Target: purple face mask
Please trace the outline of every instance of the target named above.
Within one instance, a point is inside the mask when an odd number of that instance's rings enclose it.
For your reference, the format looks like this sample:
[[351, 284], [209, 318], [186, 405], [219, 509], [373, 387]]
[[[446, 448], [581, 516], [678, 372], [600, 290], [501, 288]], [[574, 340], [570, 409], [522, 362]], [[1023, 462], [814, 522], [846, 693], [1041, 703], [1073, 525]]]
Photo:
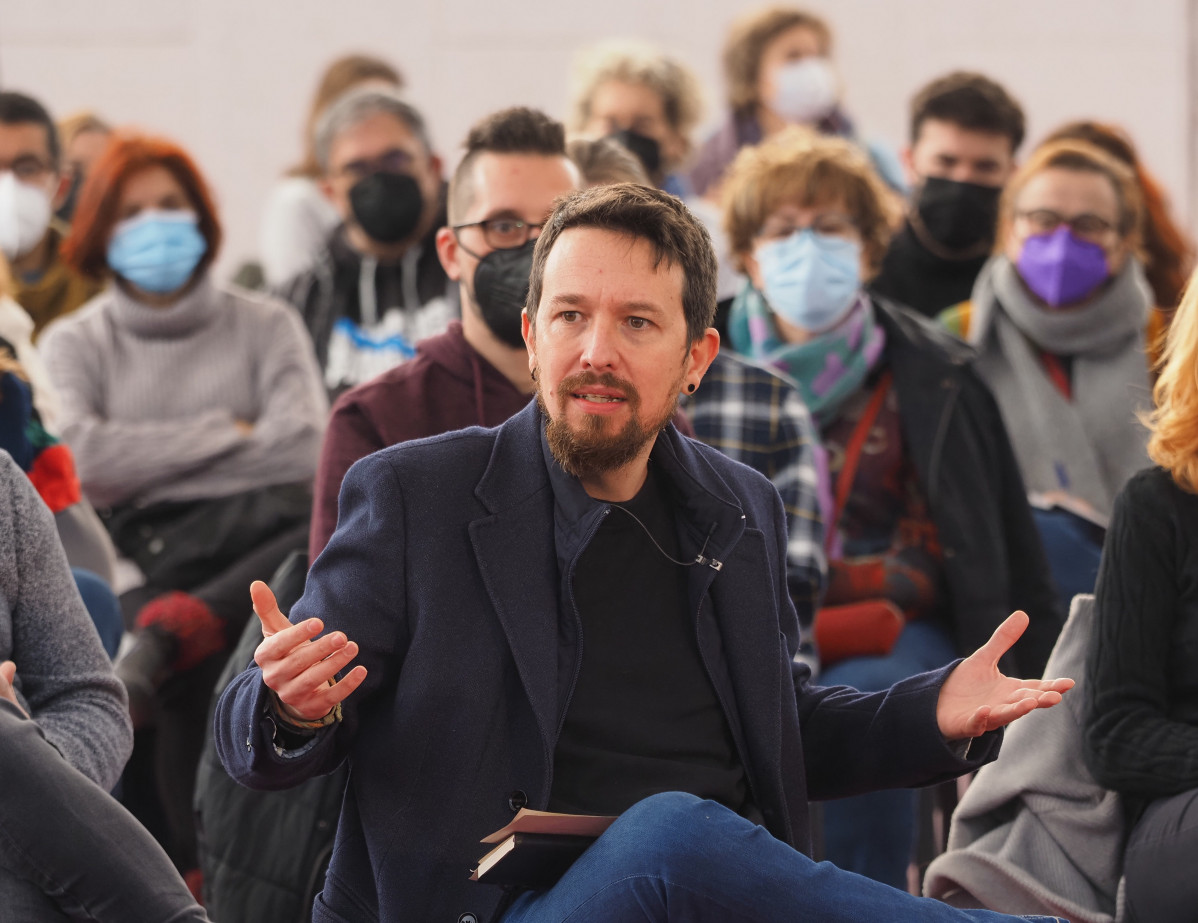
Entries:
[[1108, 278], [1109, 272], [1105, 251], [1099, 245], [1076, 238], [1066, 224], [1051, 233], [1032, 236], [1026, 239], [1017, 263], [1018, 272], [1030, 290], [1050, 306], [1056, 308], [1077, 302], [1092, 292]]

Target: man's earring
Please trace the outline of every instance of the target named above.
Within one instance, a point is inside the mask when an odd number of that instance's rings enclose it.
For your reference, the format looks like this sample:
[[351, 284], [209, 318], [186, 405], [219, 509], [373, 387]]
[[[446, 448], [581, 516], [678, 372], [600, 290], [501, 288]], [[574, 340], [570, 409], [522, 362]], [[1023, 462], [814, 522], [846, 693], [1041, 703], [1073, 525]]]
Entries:
[[687, 385], [687, 392], [692, 394], [696, 391], [696, 386], [693, 382]]
[[538, 368], [534, 367], [531, 371], [530, 375], [531, 379], [534, 383], [537, 382], [538, 378], [537, 371], [538, 373]]

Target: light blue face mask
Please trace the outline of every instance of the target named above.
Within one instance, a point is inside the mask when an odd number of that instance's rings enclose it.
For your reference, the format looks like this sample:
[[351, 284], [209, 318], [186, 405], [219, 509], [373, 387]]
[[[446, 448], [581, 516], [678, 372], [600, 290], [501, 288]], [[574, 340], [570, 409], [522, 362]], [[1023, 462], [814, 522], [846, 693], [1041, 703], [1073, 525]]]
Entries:
[[179, 210], [148, 210], [120, 223], [115, 228], [107, 250], [108, 265], [113, 272], [144, 291], [159, 294], [174, 292], [187, 284], [207, 249], [207, 243], [197, 226], [197, 217], [194, 212]]
[[785, 239], [762, 244], [755, 252], [763, 282], [763, 294], [771, 310], [792, 324], [808, 332], [819, 333], [832, 327], [845, 316], [854, 304], [861, 284], [860, 273], [861, 246], [857, 242], [816, 232], [809, 228], [796, 231]]

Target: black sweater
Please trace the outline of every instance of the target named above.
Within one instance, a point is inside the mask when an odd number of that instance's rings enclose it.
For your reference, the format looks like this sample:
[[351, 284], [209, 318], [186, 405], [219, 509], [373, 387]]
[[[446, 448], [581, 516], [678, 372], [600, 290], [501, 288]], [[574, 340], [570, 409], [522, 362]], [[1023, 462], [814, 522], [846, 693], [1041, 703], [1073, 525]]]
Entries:
[[1092, 773], [1102, 785], [1132, 796], [1134, 803], [1198, 788], [1198, 496], [1183, 491], [1162, 468], [1149, 468], [1133, 476], [1116, 499], [1096, 588], [1096, 618], [1086, 667], [1085, 758]]

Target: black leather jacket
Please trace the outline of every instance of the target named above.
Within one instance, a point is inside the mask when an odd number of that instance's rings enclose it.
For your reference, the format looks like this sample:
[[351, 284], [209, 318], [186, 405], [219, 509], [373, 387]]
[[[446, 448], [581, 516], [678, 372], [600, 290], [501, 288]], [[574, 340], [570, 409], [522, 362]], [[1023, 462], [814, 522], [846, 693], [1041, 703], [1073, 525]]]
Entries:
[[875, 296], [876, 316], [887, 334], [886, 352], [900, 406], [902, 433], [939, 534], [951, 601], [951, 615], [958, 652], [965, 656], [981, 646], [1005, 617], [1018, 608], [1029, 614], [1030, 626], [1003, 662], [1004, 670], [1024, 678], [1040, 677], [1064, 620], [1027, 500], [1026, 493], [996, 402], [972, 367], [973, 349], [927, 319]]

